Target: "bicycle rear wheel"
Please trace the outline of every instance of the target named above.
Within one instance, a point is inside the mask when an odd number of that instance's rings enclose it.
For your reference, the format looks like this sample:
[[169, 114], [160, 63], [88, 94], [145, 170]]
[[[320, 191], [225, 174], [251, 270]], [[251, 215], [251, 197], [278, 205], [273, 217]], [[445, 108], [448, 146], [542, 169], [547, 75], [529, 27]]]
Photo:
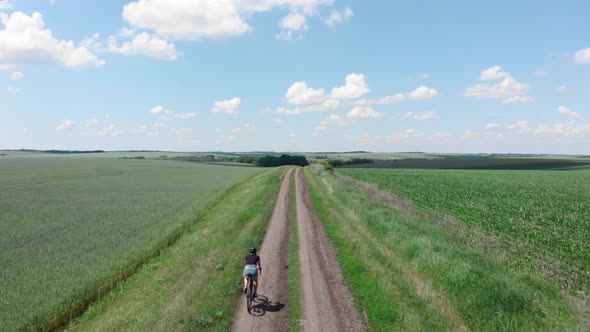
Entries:
[[248, 282], [246, 296], [247, 306], [247, 310], [250, 314], [252, 308], [253, 290], [253, 283], [251, 278], [248, 278]]

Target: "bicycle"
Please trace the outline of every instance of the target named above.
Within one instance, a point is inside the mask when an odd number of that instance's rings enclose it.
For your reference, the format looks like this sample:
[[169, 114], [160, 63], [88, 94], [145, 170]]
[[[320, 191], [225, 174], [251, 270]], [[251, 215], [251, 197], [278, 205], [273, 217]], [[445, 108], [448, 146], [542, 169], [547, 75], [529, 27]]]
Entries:
[[[251, 313], [252, 307], [252, 302], [253, 302], [255, 298], [254, 285], [253, 278], [249, 275], [247, 281], [246, 293], [247, 309], [248, 313]], [[258, 269], [259, 275], [261, 275], [261, 271], [262, 270]]]

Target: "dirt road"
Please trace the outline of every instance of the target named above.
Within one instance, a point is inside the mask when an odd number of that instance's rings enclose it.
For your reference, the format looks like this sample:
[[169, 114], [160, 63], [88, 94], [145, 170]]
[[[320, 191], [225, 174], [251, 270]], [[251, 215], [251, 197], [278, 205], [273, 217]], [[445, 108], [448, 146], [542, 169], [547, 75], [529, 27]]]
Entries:
[[326, 236], [322, 223], [314, 212], [309, 193], [304, 180], [302, 167], [288, 171], [282, 183], [278, 197], [260, 253], [263, 266], [263, 274], [260, 279], [259, 298], [253, 314], [247, 313], [245, 300], [239, 305], [235, 317], [232, 331], [287, 331], [288, 286], [287, 281], [289, 242], [291, 233], [290, 186], [291, 172], [296, 172], [296, 195], [297, 223], [299, 235], [299, 256], [301, 280], [301, 309], [302, 319], [301, 324], [304, 331], [362, 331], [363, 327], [359, 316], [354, 306], [352, 298], [343, 283], [343, 276], [336, 260], [336, 252]]
[[261, 258], [262, 274], [259, 278], [260, 286], [257, 292], [259, 296], [252, 314], [248, 313], [244, 296], [241, 296], [239, 305], [235, 316], [232, 331], [287, 331], [288, 318], [286, 305], [288, 301], [289, 292], [287, 283], [289, 246], [291, 231], [290, 192], [291, 176], [293, 168], [285, 174], [262, 246], [258, 252]]
[[336, 253], [335, 249], [326, 236], [323, 225], [313, 210], [310, 195], [305, 182], [302, 169], [296, 169], [297, 218], [300, 246], [299, 256], [301, 272], [303, 331], [359, 331], [363, 330], [362, 324], [359, 315], [354, 306], [352, 297], [343, 283], [343, 277], [339, 266], [336, 260]]

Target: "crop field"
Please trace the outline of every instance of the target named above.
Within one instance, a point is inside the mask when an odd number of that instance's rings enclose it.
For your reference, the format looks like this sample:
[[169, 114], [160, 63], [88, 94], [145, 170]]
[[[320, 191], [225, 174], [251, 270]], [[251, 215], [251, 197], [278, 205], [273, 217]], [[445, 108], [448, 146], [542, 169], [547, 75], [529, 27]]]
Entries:
[[561, 157], [541, 158], [525, 158], [521, 157], [515, 158], [475, 157], [458, 156], [435, 159], [410, 159], [388, 160], [378, 160], [375, 163], [350, 165], [342, 166], [342, 168], [366, 168], [389, 169], [471, 169], [526, 170], [554, 170], [584, 168], [590, 168], [590, 160], [582, 158], [565, 158]]
[[590, 170], [564, 171], [505, 171], [461, 170], [390, 170], [342, 169], [338, 172], [366, 182], [375, 183], [380, 189], [410, 200], [417, 206], [438, 214], [452, 216], [465, 223], [479, 227], [498, 237], [506, 248], [513, 253], [511, 259], [514, 267], [523, 266], [537, 271], [546, 276], [562, 289], [574, 294], [581, 291], [588, 294], [590, 280]]
[[20, 330], [50, 324], [73, 312], [87, 301], [107, 290], [180, 234], [183, 229], [195, 221], [200, 211], [214, 202], [231, 186], [263, 170], [257, 168], [220, 166], [184, 162], [152, 160], [131, 160], [79, 157], [73, 155], [60, 157], [6, 156], [0, 157], [0, 268], [0, 325], [2, 330]]

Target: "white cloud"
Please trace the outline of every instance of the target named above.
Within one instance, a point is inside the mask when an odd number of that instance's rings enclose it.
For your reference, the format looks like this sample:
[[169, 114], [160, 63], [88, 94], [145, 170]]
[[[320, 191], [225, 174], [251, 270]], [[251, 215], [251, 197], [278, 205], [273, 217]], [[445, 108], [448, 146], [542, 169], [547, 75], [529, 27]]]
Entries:
[[12, 8], [12, 4], [10, 2], [12, 1], [8, 0], [2, 0], [4, 1], [0, 1], [0, 10], [3, 9], [10, 9]]
[[273, 118], [271, 121], [273, 122], [271, 123], [278, 124], [282, 123], [282, 119], [278, 118]]
[[94, 118], [90, 118], [85, 121], [85, 126], [88, 127], [93, 127], [97, 126], [100, 122], [98, 119]]
[[555, 89], [556, 94], [557, 93], [565, 93], [569, 91], [569, 88], [567, 86], [563, 85], [560, 86]]
[[576, 52], [575, 57], [575, 62], [579, 64], [590, 64], [590, 48], [584, 48], [586, 49], [582, 49]]
[[578, 113], [573, 111], [567, 107], [562, 105], [557, 108], [557, 111], [561, 114], [563, 114], [572, 118], [578, 118], [579, 116], [579, 114]]
[[123, 18], [133, 26], [154, 31], [159, 35], [177, 39], [196, 40], [204, 38], [213, 38], [218, 39], [241, 35], [252, 30], [246, 21], [255, 13], [266, 12], [276, 7], [287, 7], [291, 13], [301, 13], [307, 16], [315, 14], [321, 5], [333, 4], [334, 0], [218, 0], [214, 1], [208, 0], [138, 0], [123, 6]]
[[230, 131], [233, 133], [237, 133], [235, 134], [241, 133], [252, 132], [256, 131], [256, 127], [253, 125], [249, 123], [246, 123], [242, 125], [242, 126], [234, 128]]
[[8, 90], [8, 94], [12, 96], [14, 96], [18, 94], [21, 90], [18, 88], [9, 87]]
[[434, 89], [426, 87], [427, 86], [420, 86], [420, 87], [411, 92], [407, 94], [407, 98], [413, 100], [430, 99], [435, 97], [438, 95], [438, 91]]
[[355, 102], [356, 105], [384, 105], [391, 104], [408, 100], [415, 100], [430, 99], [436, 97], [440, 93], [436, 90], [425, 86], [421, 86], [410, 92], [406, 93], [399, 93], [378, 99], [362, 99]]
[[427, 112], [419, 113], [408, 112], [401, 117], [404, 119], [427, 120], [431, 120], [440, 118], [436, 112], [428, 111]]
[[510, 77], [506, 77], [501, 81], [493, 85], [485, 84], [479, 84], [467, 87], [464, 91], [464, 96], [469, 97], [483, 99], [502, 99], [505, 103], [524, 102], [530, 102], [535, 101], [528, 94], [529, 87], [526, 83], [521, 83]]
[[295, 82], [289, 87], [285, 96], [288, 102], [294, 104], [312, 104], [321, 103], [325, 98], [324, 89], [315, 89], [308, 87], [307, 82]]
[[170, 111], [166, 109], [163, 106], [159, 105], [161, 106], [156, 106], [151, 109], [150, 112], [154, 114], [166, 114], [170, 112]]
[[125, 134], [125, 131], [122, 130], [116, 126], [112, 124], [111, 125], [103, 127], [102, 129], [97, 132], [97, 135], [102, 136], [110, 136], [114, 137], [119, 136]]
[[177, 113], [179, 114], [175, 114], [175, 117], [179, 119], [191, 119], [196, 117], [196, 114], [194, 113]]
[[486, 129], [489, 130], [497, 129], [500, 128], [500, 125], [495, 123], [490, 123], [486, 125]]
[[510, 129], [515, 131], [519, 134], [522, 134], [527, 132], [529, 128], [529, 124], [528, 121], [522, 120], [507, 126], [509, 130]]
[[518, 103], [525, 104], [533, 103], [537, 100], [533, 97], [529, 96], [512, 96], [514, 97], [510, 97], [503, 100], [503, 103], [510, 104]]
[[155, 136], [159, 135], [161, 129], [167, 128], [169, 126], [164, 122], [158, 121], [150, 125], [142, 125], [138, 131], [137, 129], [137, 133], [146, 135], [147, 136]]
[[501, 67], [499, 66], [494, 66], [482, 71], [480, 74], [480, 80], [484, 81], [489, 80], [496, 80], [502, 78], [509, 77], [511, 73], [505, 72], [501, 72]]
[[68, 67], [84, 67], [101, 66], [105, 63], [83, 46], [76, 47], [73, 41], [58, 40], [53, 37], [52, 33], [49, 29], [45, 29], [45, 23], [41, 14], [36, 12], [29, 16], [21, 12], [15, 12], [10, 16], [4, 13], [0, 13], [0, 17], [5, 29], [0, 31], [0, 67], [7, 67], [9, 68], [21, 65], [36, 64], [62, 65]]
[[276, 108], [272, 113], [278, 114], [291, 115], [300, 115], [305, 113], [314, 112], [321, 112], [333, 110], [340, 106], [340, 102], [337, 100], [331, 99], [327, 99], [319, 104], [313, 104], [302, 107], [298, 107], [294, 109], [289, 109], [281, 107]]
[[13, 81], [20, 80], [24, 78], [24, 74], [21, 72], [16, 71], [16, 72], [11, 73], [10, 78]]
[[373, 108], [369, 107], [359, 107], [361, 106], [353, 108], [349, 113], [345, 114], [348, 119], [359, 119], [363, 118], [370, 119], [374, 119], [383, 117], [383, 114], [376, 112]]
[[419, 137], [424, 135], [422, 133], [415, 129], [407, 129], [401, 132], [395, 132], [391, 134], [388, 140], [391, 143], [406, 142], [410, 140], [411, 139]]
[[75, 124], [75, 122], [71, 120], [69, 120], [65, 119], [67, 120], [62, 120], [56, 128], [57, 131], [62, 131], [67, 129], [71, 127]]
[[538, 127], [532, 132], [536, 135], [553, 135], [565, 137], [570, 138], [586, 138], [590, 137], [590, 123], [583, 124], [578, 126], [576, 126], [574, 121], [570, 121], [566, 123], [556, 123], [550, 126], [544, 125]]
[[354, 99], [359, 98], [366, 94], [370, 92], [367, 81], [366, 77], [362, 74], [350, 73], [352, 74], [347, 75], [345, 80], [346, 84], [343, 86], [334, 88], [331, 93], [331, 97], [338, 99]]
[[348, 21], [353, 15], [353, 12], [351, 8], [347, 7], [341, 11], [333, 10], [331, 11], [329, 16], [323, 20], [324, 23], [331, 26]]
[[[175, 45], [164, 39], [158, 37], [152, 36], [146, 32], [143, 32], [133, 36], [134, 31], [127, 29], [122, 29], [120, 36], [124, 38], [127, 36], [131, 39], [122, 43], [120, 46], [118, 43], [118, 36], [112, 36], [108, 38], [108, 43], [107, 52], [116, 53], [127, 55], [145, 55], [156, 59], [170, 61], [175, 61], [183, 53], [177, 51]], [[85, 41], [88, 45], [93, 40], [91, 39]]]
[[184, 136], [191, 135], [193, 131], [192, 128], [178, 128], [180, 129], [175, 129], [174, 131], [177, 136]]
[[421, 73], [423, 74], [420, 74], [416, 77], [419, 79], [424, 79], [422, 80], [428, 79], [430, 78], [430, 74], [426, 73]]
[[281, 30], [276, 36], [277, 39], [286, 40], [292, 40], [296, 38], [302, 38], [304, 32], [308, 30], [308, 27], [306, 23], [306, 18], [304, 15], [297, 13], [290, 13], [282, 19], [279, 25]]
[[232, 114], [236, 113], [239, 108], [241, 105], [241, 100], [238, 96], [228, 100], [218, 101], [214, 103], [214, 107], [212, 108], [211, 112], [215, 113], [219, 113]]
[[329, 125], [327, 121], [322, 121], [317, 126], [313, 128], [316, 131], [325, 131], [329, 129]]
[[472, 138], [476, 135], [475, 134], [474, 132], [470, 130], [465, 130], [463, 134], [463, 138], [468, 139]]

